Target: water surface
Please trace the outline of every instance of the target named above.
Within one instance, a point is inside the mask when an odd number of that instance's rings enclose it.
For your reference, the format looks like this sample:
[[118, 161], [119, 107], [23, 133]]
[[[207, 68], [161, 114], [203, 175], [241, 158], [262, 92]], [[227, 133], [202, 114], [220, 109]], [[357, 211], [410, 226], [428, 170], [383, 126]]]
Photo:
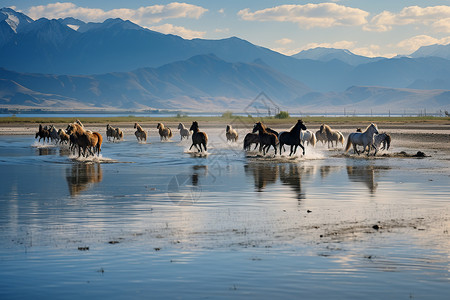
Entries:
[[[0, 136], [0, 267], [0, 296], [5, 299], [24, 298], [75, 298], [88, 296], [123, 298], [127, 296], [161, 298], [263, 298], [350, 299], [447, 299], [449, 291], [449, 159], [444, 154], [422, 159], [388, 157], [376, 159], [343, 155], [341, 150], [328, 151], [324, 146], [306, 149], [306, 157], [287, 158], [260, 157], [256, 153], [244, 154], [241, 144], [225, 143], [223, 130], [209, 129], [210, 145], [207, 155], [201, 156], [189, 152], [189, 141], [180, 142], [177, 134], [171, 142], [161, 142], [153, 135], [147, 144], [140, 144], [130, 135], [121, 143], [105, 142], [101, 158], [83, 160], [72, 157], [66, 148], [36, 143], [32, 136]], [[392, 151], [414, 151], [407, 147]]]

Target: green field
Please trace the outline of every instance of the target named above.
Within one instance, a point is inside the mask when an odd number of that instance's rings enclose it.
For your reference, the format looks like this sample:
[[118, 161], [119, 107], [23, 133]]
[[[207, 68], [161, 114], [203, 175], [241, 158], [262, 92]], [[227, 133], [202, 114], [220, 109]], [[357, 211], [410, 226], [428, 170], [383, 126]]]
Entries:
[[[261, 121], [267, 124], [293, 124], [298, 118], [294, 117], [279, 119], [268, 117], [261, 118], [233, 116], [229, 117], [163, 117], [143, 117], [127, 116], [125, 117], [91, 117], [79, 118], [81, 122], [88, 124], [109, 124], [132, 123], [136, 122], [141, 123], [152, 123], [159, 122], [172, 123], [181, 122], [188, 124], [193, 121], [209, 123], [228, 124], [232, 124], [238, 122], [244, 124], [252, 124], [256, 121]], [[450, 124], [450, 118], [446, 117], [434, 117], [430, 116], [414, 117], [321, 117], [317, 116], [311, 117], [308, 116], [300, 118], [306, 123], [349, 124], [358, 124], [370, 122], [379, 123], [399, 123], [397, 124], [414, 123]], [[59, 118], [55, 117], [23, 117], [12, 117], [4, 117], [0, 118], [0, 125], [25, 124], [65, 124], [73, 122], [76, 119], [63, 117]]]

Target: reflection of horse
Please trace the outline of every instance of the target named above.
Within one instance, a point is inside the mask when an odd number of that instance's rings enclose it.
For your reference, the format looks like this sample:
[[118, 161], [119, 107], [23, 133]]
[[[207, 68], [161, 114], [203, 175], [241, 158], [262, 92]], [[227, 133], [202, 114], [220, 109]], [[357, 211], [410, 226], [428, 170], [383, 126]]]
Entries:
[[102, 170], [100, 164], [93, 164], [75, 163], [77, 164], [72, 164], [71, 168], [66, 170], [66, 178], [69, 188], [69, 192], [71, 196], [76, 196], [83, 191], [88, 189], [92, 184], [98, 183], [102, 181]]
[[159, 129], [160, 140], [162, 141], [163, 139], [167, 140], [171, 138], [173, 136], [172, 131], [169, 127], [165, 127], [163, 123], [158, 123], [157, 126], [158, 131]]
[[319, 130], [321, 134], [325, 133], [327, 137], [328, 147], [329, 149], [330, 147], [330, 141], [331, 143], [331, 147], [333, 147], [333, 142], [336, 142], [336, 147], [339, 141], [343, 146], [344, 142], [344, 137], [341, 132], [340, 132], [336, 130], [332, 130], [331, 127], [325, 124], [323, 124], [320, 126], [320, 130]]
[[317, 140], [315, 135], [314, 132], [313, 132], [309, 130], [303, 130], [305, 131], [300, 131], [300, 138], [304, 145], [306, 144], [315, 147]]
[[348, 177], [351, 181], [356, 182], [361, 182], [365, 184], [368, 188], [371, 194], [375, 192], [378, 185], [375, 180], [375, 174], [373, 166], [347, 166], [347, 171]]
[[183, 138], [184, 138], [188, 139], [190, 135], [190, 131], [185, 127], [183, 123], [179, 123], [178, 128], [180, 131], [181, 140], [183, 140]]
[[202, 144], [205, 152], [207, 151], [207, 144], [208, 138], [206, 133], [202, 132], [199, 131], [198, 121], [194, 121], [190, 127], [190, 131], [193, 131], [192, 138], [192, 144], [189, 149], [190, 151], [193, 146], [197, 147], [198, 152], [204, 151], [202, 149]]
[[256, 133], [249, 133], [245, 136], [243, 146], [244, 150], [249, 151], [251, 150], [250, 147], [252, 144], [256, 144], [254, 149], [253, 149], [254, 151], [259, 144], [259, 135]]
[[297, 147], [299, 146], [301, 147], [303, 151], [303, 156], [305, 153], [305, 149], [303, 145], [301, 143], [300, 134], [301, 130], [306, 130], [306, 126], [304, 125], [302, 120], [298, 120], [296, 124], [294, 125], [290, 131], [287, 131], [280, 133], [279, 137], [279, 141], [280, 153], [281, 155], [282, 148], [284, 144], [289, 145], [291, 146], [291, 150], [289, 156], [296, 153]]
[[232, 141], [237, 142], [238, 138], [238, 134], [236, 130], [233, 129], [231, 125], [227, 125], [226, 130], [226, 135], [227, 141]]
[[136, 139], [137, 137], [138, 142], [143, 141], [145, 142], [147, 138], [147, 132], [137, 123], [135, 123], [134, 128], [137, 129], [135, 133]]
[[[347, 144], [345, 148], [346, 153], [350, 148], [353, 143], [354, 152], [355, 151], [359, 156], [360, 152], [357, 149], [356, 145], [360, 145], [363, 146], [363, 153], [365, 150], [367, 146], [367, 155], [369, 155], [370, 151], [370, 147], [373, 145], [374, 141], [374, 135], [379, 133], [376, 125], [372, 123], [364, 130], [366, 131], [362, 132], [355, 132], [351, 133], [348, 137]], [[375, 152], [374, 156], [375, 155], [377, 151], [375, 148]]]
[[302, 184], [301, 186], [302, 175], [305, 170], [300, 166], [296, 164], [283, 164], [279, 166], [280, 172], [280, 180], [283, 184], [291, 187], [297, 196], [297, 199], [300, 200], [305, 199], [305, 195], [302, 191]]
[[264, 163], [252, 163], [244, 166], [245, 174], [253, 176], [254, 181], [255, 191], [262, 192], [268, 184], [272, 184], [276, 183], [278, 175], [278, 164]]
[[276, 156], [277, 150], [276, 146], [277, 146], [279, 142], [277, 136], [273, 133], [268, 132], [265, 127], [261, 122], [257, 122], [254, 126], [252, 133], [253, 132], [254, 133], [258, 131], [259, 135], [260, 147], [260, 151], [262, 150], [263, 151], [263, 155], [265, 155], [270, 148], [270, 146], [273, 146]]

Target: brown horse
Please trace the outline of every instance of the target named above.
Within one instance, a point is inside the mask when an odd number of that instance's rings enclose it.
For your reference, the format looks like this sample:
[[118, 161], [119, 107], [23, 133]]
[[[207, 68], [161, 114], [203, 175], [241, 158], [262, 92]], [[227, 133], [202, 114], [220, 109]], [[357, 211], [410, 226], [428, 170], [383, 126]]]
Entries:
[[147, 137], [147, 132], [137, 123], [135, 123], [134, 128], [137, 129], [135, 133], [135, 135], [138, 141], [146, 141]]
[[272, 145], [275, 151], [275, 156], [277, 153], [277, 148], [278, 142], [279, 144], [278, 137], [273, 133], [271, 133], [267, 131], [265, 126], [261, 122], [257, 122], [254, 126], [253, 131], [251, 132], [256, 133], [258, 130], [259, 134], [260, 146], [260, 152], [262, 149], [264, 155], [267, 153], [270, 148]]
[[160, 138], [161, 142], [164, 138], [166, 140], [170, 139], [173, 135], [173, 134], [170, 128], [168, 127], [166, 128], [163, 123], [158, 123], [157, 126], [158, 131], [159, 129]]
[[332, 130], [330, 126], [325, 124], [322, 124], [320, 127], [320, 133], [323, 134], [325, 133], [327, 137], [328, 147], [329, 149], [330, 147], [330, 141], [331, 143], [331, 147], [333, 147], [333, 142], [336, 142], [336, 147], [339, 141], [343, 146], [344, 144], [345, 139], [342, 133], [336, 130]]
[[35, 138], [38, 138], [39, 136], [39, 143], [42, 138], [44, 141], [44, 143], [46, 138], [48, 143], [50, 139], [50, 132], [47, 128], [47, 126], [43, 127], [41, 123], [39, 126], [39, 131], [35, 133]]
[[208, 137], [206, 133], [202, 132], [199, 131], [198, 121], [194, 121], [190, 127], [190, 131], [193, 131], [192, 138], [192, 144], [189, 149], [190, 151], [193, 146], [197, 147], [198, 152], [204, 151], [202, 149], [202, 144], [204, 148], [205, 153], [207, 150], [207, 146]]
[[280, 133], [279, 137], [280, 153], [281, 155], [282, 148], [284, 144], [289, 145], [291, 146], [291, 150], [289, 156], [296, 153], [297, 147], [299, 146], [301, 147], [303, 151], [303, 155], [305, 155], [305, 149], [301, 142], [300, 132], [307, 129], [302, 120], [298, 120], [296, 124], [294, 125], [290, 131], [287, 131]]
[[70, 136], [62, 129], [59, 129], [58, 132], [60, 139], [60, 144], [64, 143], [63, 142], [67, 144], [67, 142], [68, 144], [70, 140]]
[[86, 156], [88, 150], [93, 156], [94, 154], [90, 148], [94, 148], [94, 153], [96, 149], [98, 153], [101, 151], [101, 147], [102, 139], [100, 134], [89, 131], [84, 130], [78, 123], [73, 123], [68, 125], [67, 129], [67, 133], [72, 136], [71, 140], [73, 141], [76, 146], [78, 146], [78, 157], [80, 157], [83, 149], [83, 156]]

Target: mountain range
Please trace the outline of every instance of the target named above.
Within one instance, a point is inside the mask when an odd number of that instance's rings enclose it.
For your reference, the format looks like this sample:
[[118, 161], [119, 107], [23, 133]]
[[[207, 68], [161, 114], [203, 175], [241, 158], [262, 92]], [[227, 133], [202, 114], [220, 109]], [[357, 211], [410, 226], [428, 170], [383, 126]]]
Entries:
[[329, 112], [346, 106], [363, 104], [375, 109], [390, 107], [397, 110], [405, 108], [449, 109], [450, 98], [446, 98], [450, 89], [450, 46], [435, 45], [421, 48], [409, 56], [389, 59], [380, 57], [372, 58], [356, 55], [347, 50], [323, 48], [306, 50], [292, 56], [287, 56], [236, 37], [218, 40], [195, 39], [187, 40], [178, 36], [159, 33], [120, 19], [108, 19], [101, 23], [87, 23], [73, 18], [33, 20], [25, 15], [10, 8], [1, 8], [0, 16], [0, 106], [22, 105], [43, 107], [48, 106], [57, 107], [69, 103], [73, 106], [134, 109], [149, 108], [204, 110], [241, 109], [258, 94], [263, 91], [282, 107], [320, 110], [326, 104]]

